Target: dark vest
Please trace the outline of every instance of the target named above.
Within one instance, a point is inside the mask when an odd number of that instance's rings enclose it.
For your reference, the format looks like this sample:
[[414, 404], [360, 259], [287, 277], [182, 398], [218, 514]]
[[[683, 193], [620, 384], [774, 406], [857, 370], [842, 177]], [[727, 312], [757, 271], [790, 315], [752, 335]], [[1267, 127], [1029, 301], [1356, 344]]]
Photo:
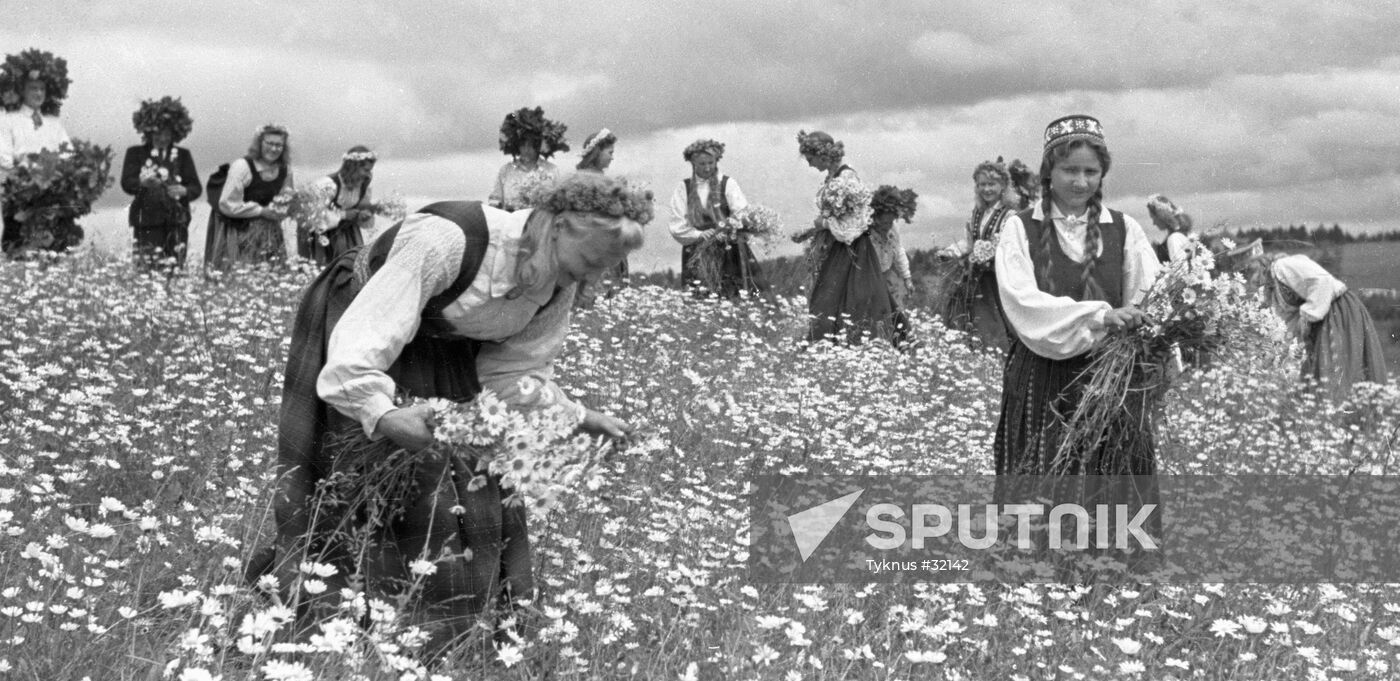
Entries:
[[[1053, 221], [1042, 222], [1032, 219], [1033, 209], [1027, 209], [1018, 215], [1025, 229], [1029, 250], [1038, 288], [1053, 295], [1069, 297], [1077, 301], [1085, 300], [1084, 264], [1073, 261], [1064, 252], [1056, 235], [1050, 233], [1048, 254], [1040, 247], [1046, 229], [1054, 231]], [[1102, 252], [1094, 269], [1093, 279], [1104, 293], [1104, 299], [1114, 308], [1123, 307], [1123, 276], [1126, 227], [1122, 212], [1109, 210], [1112, 224], [1099, 223], [1102, 236]], [[1047, 257], [1050, 267], [1046, 268]]]
[[[728, 176], [722, 176], [720, 180], [719, 193], [719, 203], [717, 207], [718, 211], [712, 210], [701, 212], [702, 224], [691, 224], [696, 229], [702, 231], [710, 230], [717, 226], [713, 213], [718, 212], [721, 218], [729, 218], [732, 213], [727, 202], [727, 188]], [[693, 178], [685, 178], [684, 183], [686, 188], [688, 209], [691, 202], [700, 200], [695, 194]]]
[[251, 159], [245, 158], [252, 176], [250, 184], [244, 190], [244, 200], [266, 206], [280, 193], [286, 178], [287, 170], [287, 165], [280, 165], [278, 175], [272, 180], [263, 180], [254, 163]]

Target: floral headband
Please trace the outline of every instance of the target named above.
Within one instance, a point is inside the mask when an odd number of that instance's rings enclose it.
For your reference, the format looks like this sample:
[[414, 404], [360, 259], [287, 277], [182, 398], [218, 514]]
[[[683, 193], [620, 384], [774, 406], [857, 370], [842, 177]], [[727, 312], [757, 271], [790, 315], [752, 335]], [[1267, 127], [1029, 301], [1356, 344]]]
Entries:
[[993, 175], [1003, 184], [1010, 184], [1011, 179], [1010, 174], [1001, 156], [994, 161], [985, 161], [977, 165], [972, 176], [975, 182], [977, 179], [977, 175], [985, 173]]
[[843, 143], [831, 139], [823, 134], [815, 132], [809, 134], [804, 130], [800, 130], [797, 136], [800, 154], [813, 156], [831, 161], [840, 161], [844, 156], [844, 147]]
[[366, 162], [372, 163], [378, 160], [373, 151], [355, 151], [353, 152], [346, 152], [342, 157], [342, 161], [357, 162], [355, 163]]
[[615, 143], [617, 139], [615, 135], [607, 128], [603, 128], [585, 143], [582, 154], [586, 155], [596, 148], [609, 143]]
[[533, 190], [529, 202], [537, 208], [555, 213], [572, 212], [590, 213], [629, 219], [642, 225], [649, 223], [654, 217], [654, 193], [642, 185], [618, 178], [612, 178], [590, 173], [582, 173], [568, 176], [556, 182], [542, 185]]
[[683, 159], [689, 163], [695, 154], [704, 153], [713, 156], [717, 163], [722, 158], [725, 148], [724, 144], [712, 139], [699, 139], [687, 146], [683, 152]]
[[276, 134], [286, 136], [290, 136], [288, 128], [281, 124], [273, 123], [269, 123], [259, 127], [255, 132], [255, 135], [260, 136], [268, 134]]

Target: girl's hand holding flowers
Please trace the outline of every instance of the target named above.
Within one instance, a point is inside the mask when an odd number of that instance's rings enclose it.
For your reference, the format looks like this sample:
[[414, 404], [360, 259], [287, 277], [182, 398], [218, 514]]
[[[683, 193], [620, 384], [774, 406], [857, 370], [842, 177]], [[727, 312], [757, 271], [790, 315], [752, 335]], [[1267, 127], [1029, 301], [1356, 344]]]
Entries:
[[436, 411], [428, 404], [418, 404], [412, 406], [394, 409], [384, 414], [376, 426], [374, 436], [379, 437], [386, 437], [400, 447], [410, 452], [420, 451], [434, 444], [433, 430], [436, 425]]
[[1104, 326], [1110, 330], [1125, 329], [1132, 329], [1141, 325], [1146, 319], [1145, 313], [1132, 305], [1107, 311], [1104, 316]]
[[579, 426], [584, 432], [594, 435], [602, 435], [619, 439], [625, 438], [633, 429], [629, 424], [613, 416], [592, 410], [587, 410], [583, 420]]

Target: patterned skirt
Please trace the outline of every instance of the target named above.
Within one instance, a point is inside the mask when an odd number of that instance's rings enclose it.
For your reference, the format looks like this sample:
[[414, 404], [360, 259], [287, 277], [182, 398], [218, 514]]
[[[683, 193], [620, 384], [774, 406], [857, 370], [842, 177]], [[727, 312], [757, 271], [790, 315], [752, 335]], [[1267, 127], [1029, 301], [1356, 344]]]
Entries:
[[[1001, 413], [994, 441], [994, 467], [997, 475], [1048, 475], [1053, 473], [1103, 475], [1151, 475], [1155, 473], [1155, 463], [1152, 422], [1145, 405], [1145, 393], [1136, 391], [1130, 394], [1125, 408], [1137, 427], [1126, 434], [1123, 441], [1067, 449], [1068, 459], [1057, 466], [1056, 458], [1063, 442], [1067, 419], [1078, 406], [1087, 378], [1086, 370], [1093, 358], [1088, 354], [1063, 360], [1052, 360], [1036, 354], [1018, 340], [1012, 342], [1004, 374]], [[1123, 457], [1120, 452], [1135, 452], [1133, 456]]]
[[280, 222], [261, 219], [235, 219], [223, 217], [216, 208], [211, 212], [206, 240], [205, 261], [206, 267], [221, 269], [237, 263], [284, 263], [286, 257], [285, 244]]
[[1369, 381], [1383, 384], [1388, 378], [1381, 341], [1372, 319], [1359, 297], [1350, 290], [1333, 301], [1328, 313], [1321, 321], [1310, 326], [1306, 342], [1306, 357], [1302, 370], [1303, 376], [1320, 382], [1328, 395], [1336, 402], [1343, 401], [1356, 383]]

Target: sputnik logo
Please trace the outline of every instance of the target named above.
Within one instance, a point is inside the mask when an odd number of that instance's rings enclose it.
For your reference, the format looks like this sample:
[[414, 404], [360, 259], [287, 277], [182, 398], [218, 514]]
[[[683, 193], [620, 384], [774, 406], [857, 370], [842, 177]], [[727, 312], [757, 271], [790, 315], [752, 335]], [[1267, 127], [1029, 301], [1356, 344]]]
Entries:
[[863, 489], [823, 503], [803, 511], [787, 516], [788, 521], [803, 561], [807, 560], [845, 515], [863, 493]]

